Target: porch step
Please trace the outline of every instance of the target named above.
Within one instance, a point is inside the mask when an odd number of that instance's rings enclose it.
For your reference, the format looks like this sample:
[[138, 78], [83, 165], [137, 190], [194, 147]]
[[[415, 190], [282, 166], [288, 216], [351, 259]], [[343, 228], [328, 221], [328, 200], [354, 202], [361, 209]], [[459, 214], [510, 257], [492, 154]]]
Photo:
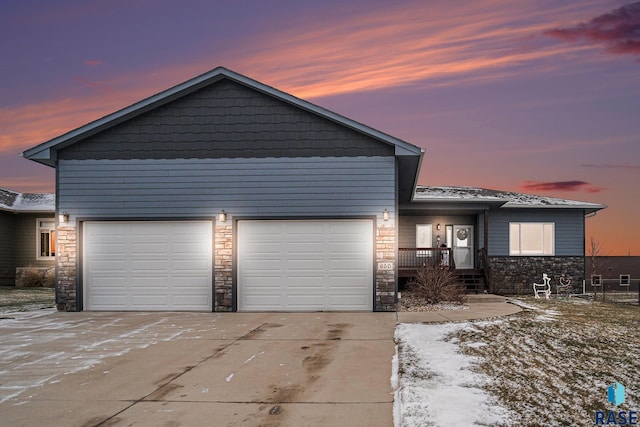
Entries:
[[468, 294], [469, 293], [482, 294], [485, 289], [484, 277], [484, 273], [482, 269], [459, 269], [455, 271], [457, 278], [457, 282], [465, 287]]

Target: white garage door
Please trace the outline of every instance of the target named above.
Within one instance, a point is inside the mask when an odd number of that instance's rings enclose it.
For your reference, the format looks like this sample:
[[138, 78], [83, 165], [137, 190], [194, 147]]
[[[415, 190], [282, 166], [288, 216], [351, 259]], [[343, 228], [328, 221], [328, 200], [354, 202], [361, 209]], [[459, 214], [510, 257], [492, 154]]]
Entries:
[[170, 221], [135, 222], [85, 222], [83, 230], [83, 260], [84, 306], [86, 310], [125, 310], [212, 311], [212, 223], [207, 221], [174, 222]]
[[238, 309], [245, 311], [307, 311], [330, 310], [372, 310], [373, 300], [373, 225], [371, 220], [282, 221], [278, 220], [252, 221], [238, 221], [238, 257], [237, 270], [238, 292]]

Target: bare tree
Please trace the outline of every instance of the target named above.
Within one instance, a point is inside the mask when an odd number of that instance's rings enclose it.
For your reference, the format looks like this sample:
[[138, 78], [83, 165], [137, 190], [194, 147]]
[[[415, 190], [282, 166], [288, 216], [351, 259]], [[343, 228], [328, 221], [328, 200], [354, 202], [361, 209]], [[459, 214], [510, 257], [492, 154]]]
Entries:
[[[590, 244], [588, 253], [591, 270], [591, 276], [596, 276], [600, 274], [600, 271], [603, 267], [603, 263], [604, 249], [602, 244], [599, 240], [592, 236], [590, 238]], [[594, 299], [596, 299], [597, 295], [597, 287], [593, 285]], [[601, 281], [600, 285], [604, 286]]]

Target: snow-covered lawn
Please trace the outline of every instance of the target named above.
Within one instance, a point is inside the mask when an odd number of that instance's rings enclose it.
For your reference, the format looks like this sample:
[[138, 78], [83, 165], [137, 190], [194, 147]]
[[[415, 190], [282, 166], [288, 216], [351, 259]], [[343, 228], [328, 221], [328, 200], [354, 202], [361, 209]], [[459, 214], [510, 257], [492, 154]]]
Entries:
[[[545, 425], [594, 425], [596, 410], [640, 410], [640, 308], [597, 303], [574, 299], [567, 301], [536, 301], [531, 298], [523, 301], [526, 308], [522, 313], [503, 319], [442, 324], [399, 324], [396, 333], [398, 348], [395, 379], [397, 386], [394, 413], [396, 426]], [[616, 381], [626, 386], [626, 402], [617, 408], [607, 402], [607, 387]]]
[[0, 313], [5, 313], [31, 311], [54, 307], [55, 303], [54, 288], [30, 288], [26, 287], [2, 286], [0, 289]]

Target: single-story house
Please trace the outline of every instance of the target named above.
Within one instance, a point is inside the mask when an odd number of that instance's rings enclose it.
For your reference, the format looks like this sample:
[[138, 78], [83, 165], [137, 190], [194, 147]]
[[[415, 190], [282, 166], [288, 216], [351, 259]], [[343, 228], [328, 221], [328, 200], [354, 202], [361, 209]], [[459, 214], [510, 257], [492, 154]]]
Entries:
[[55, 195], [50, 193], [20, 193], [8, 189], [0, 188], [0, 286], [11, 286], [20, 284], [20, 278], [27, 270], [36, 270], [42, 275], [55, 266]]
[[[584, 274], [584, 218], [605, 206], [473, 189], [442, 189], [416, 186], [425, 150], [229, 70], [218, 68], [23, 152], [23, 157], [56, 168], [57, 207], [57, 303], [60, 310], [308, 311], [325, 310], [393, 311], [397, 307], [398, 279], [423, 263], [444, 260], [471, 283], [501, 291], [514, 286], [516, 267], [527, 280], [543, 269], [551, 274], [569, 271], [581, 279]], [[518, 197], [526, 197], [526, 204], [518, 204]]]
[[597, 254], [593, 257], [588, 254], [586, 258], [586, 274], [585, 272], [586, 283], [585, 290], [588, 292], [602, 292], [604, 285], [605, 291], [620, 292], [640, 292], [639, 288], [640, 284], [640, 256], [605, 256]]

